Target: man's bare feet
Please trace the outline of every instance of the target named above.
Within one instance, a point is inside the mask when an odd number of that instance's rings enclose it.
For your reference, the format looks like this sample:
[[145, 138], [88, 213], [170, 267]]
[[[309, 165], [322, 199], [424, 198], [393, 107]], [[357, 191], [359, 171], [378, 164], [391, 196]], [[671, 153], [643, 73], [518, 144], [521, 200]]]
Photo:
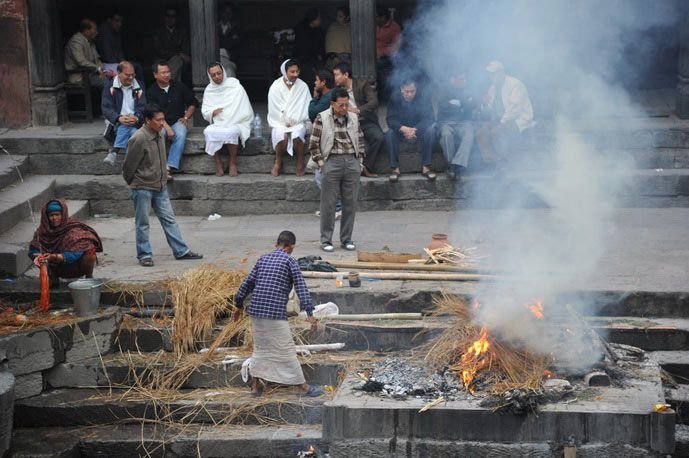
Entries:
[[229, 173], [229, 174], [231, 177], [235, 177], [239, 175], [238, 169], [236, 164], [230, 164]]
[[215, 175], [219, 177], [224, 176], [224, 171], [221, 169], [217, 169], [216, 167], [216, 170]]
[[281, 164], [280, 164], [276, 161], [271, 171], [271, 175], [275, 177], [277, 177], [280, 175], [281, 169]]
[[296, 172], [296, 176], [304, 176], [305, 174], [305, 169], [302, 165], [302, 167], [297, 166]]

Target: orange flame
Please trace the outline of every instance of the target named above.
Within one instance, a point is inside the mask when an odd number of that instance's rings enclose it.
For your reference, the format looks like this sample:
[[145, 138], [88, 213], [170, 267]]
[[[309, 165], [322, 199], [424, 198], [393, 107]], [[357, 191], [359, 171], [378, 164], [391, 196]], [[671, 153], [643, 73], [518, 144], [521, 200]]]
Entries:
[[556, 374], [551, 371], [546, 369], [546, 370], [543, 371], [543, 374], [544, 378], [548, 378], [548, 379], [557, 377]]
[[541, 299], [536, 299], [534, 303], [532, 304], [526, 304], [526, 306], [536, 318], [540, 319], [544, 319], [543, 307]]
[[484, 326], [480, 331], [479, 338], [470, 345], [462, 356], [458, 365], [452, 369], [459, 369], [463, 385], [466, 390], [473, 394], [476, 391], [473, 382], [478, 372], [491, 364], [492, 356], [487, 354], [490, 347], [487, 330]]

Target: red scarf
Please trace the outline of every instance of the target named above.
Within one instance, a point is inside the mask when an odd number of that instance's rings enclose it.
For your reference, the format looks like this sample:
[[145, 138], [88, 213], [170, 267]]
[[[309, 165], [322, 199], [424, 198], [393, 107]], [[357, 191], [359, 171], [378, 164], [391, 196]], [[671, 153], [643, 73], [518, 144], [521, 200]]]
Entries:
[[[42, 253], [61, 253], [67, 251], [85, 252], [95, 248], [95, 252], [103, 252], [102, 242], [100, 238], [93, 228], [85, 224], [69, 218], [68, 209], [64, 199], [53, 199], [47, 203], [42, 207], [40, 225], [36, 231], [30, 245]], [[52, 227], [49, 221], [47, 209], [48, 204], [53, 201], [60, 202], [62, 217], [61, 224], [56, 227]]]

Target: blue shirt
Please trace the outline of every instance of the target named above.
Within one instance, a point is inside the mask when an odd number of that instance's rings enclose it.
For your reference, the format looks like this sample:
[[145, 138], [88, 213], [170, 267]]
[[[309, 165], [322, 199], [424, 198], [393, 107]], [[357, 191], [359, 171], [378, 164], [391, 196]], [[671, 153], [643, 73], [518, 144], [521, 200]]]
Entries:
[[286, 307], [290, 292], [293, 286], [300, 301], [300, 309], [306, 312], [308, 316], [312, 316], [313, 308], [311, 297], [300, 270], [297, 261], [280, 248], [261, 256], [249, 275], [241, 285], [235, 297], [235, 302], [238, 307], [242, 307], [243, 302], [247, 295], [253, 291], [251, 303], [246, 312], [252, 317], [282, 320], [287, 320]]

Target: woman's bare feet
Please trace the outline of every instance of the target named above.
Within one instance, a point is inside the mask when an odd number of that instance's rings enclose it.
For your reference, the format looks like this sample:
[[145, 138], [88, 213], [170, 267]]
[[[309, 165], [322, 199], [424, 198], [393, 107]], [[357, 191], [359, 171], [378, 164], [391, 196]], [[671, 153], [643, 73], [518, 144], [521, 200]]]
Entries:
[[239, 175], [238, 169], [236, 164], [230, 164], [229, 173], [229, 174], [231, 177], [235, 177]]

